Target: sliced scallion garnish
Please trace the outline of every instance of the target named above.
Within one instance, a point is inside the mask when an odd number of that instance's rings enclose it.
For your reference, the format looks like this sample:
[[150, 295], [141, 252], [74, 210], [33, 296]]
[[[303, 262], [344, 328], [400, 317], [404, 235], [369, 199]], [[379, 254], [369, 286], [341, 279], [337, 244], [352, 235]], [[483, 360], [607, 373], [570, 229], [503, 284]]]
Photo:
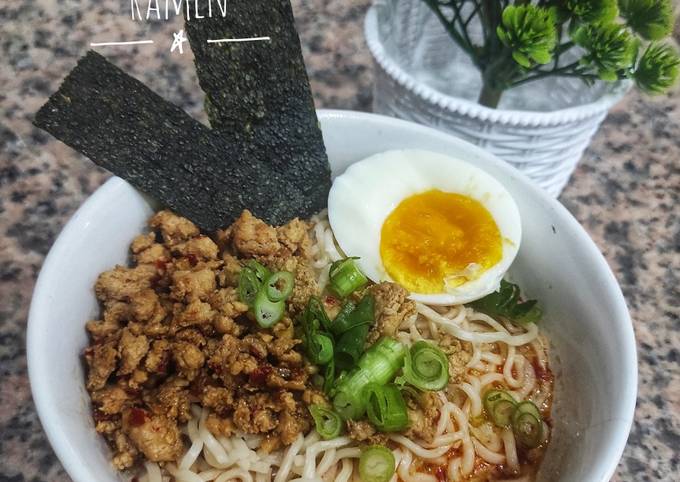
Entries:
[[408, 383], [422, 390], [439, 390], [445, 387], [449, 379], [449, 366], [447, 357], [441, 350], [432, 343], [421, 340], [413, 344], [406, 356], [403, 373], [403, 379]]
[[407, 349], [403, 344], [389, 337], [384, 337], [379, 340], [367, 350], [360, 358], [356, 368], [336, 383], [335, 389], [336, 393], [333, 400], [334, 408], [345, 419], [356, 419], [364, 414], [366, 406], [366, 401], [364, 393], [364, 388], [371, 383], [383, 385], [393, 380], [396, 374], [403, 364], [403, 360]]
[[280, 271], [273, 274], [267, 278], [262, 289], [266, 289], [268, 298], [274, 302], [284, 300], [288, 298], [292, 294], [294, 286], [294, 277], [292, 273], [285, 271]]
[[252, 308], [255, 318], [259, 326], [263, 328], [269, 328], [281, 319], [285, 309], [285, 305], [284, 301], [273, 302], [268, 298], [265, 290], [260, 290], [255, 298]]
[[367, 401], [367, 414], [369, 419], [378, 430], [382, 432], [395, 432], [403, 430], [408, 427], [408, 415], [404, 399], [398, 387], [393, 384], [380, 385], [374, 384], [370, 384], [365, 388]]
[[343, 304], [339, 312], [331, 323], [330, 330], [334, 335], [341, 334], [349, 323], [349, 321], [345, 319], [355, 310], [356, 306], [352, 301], [346, 300]]
[[498, 401], [503, 400], [511, 401], [514, 407], [517, 403], [513, 397], [507, 392], [503, 390], [490, 390], [484, 394], [484, 408], [490, 417], [493, 412], [493, 407]]
[[516, 404], [512, 401], [501, 399], [494, 403], [491, 409], [490, 416], [493, 422], [496, 426], [503, 427], [509, 426], [511, 423], [513, 415], [516, 409]]
[[340, 381], [336, 382], [335, 393], [333, 403], [335, 409], [345, 421], [349, 419], [355, 420], [365, 415], [366, 401], [364, 388], [374, 381], [368, 371], [360, 369], [356, 369], [349, 373]]
[[394, 474], [395, 470], [395, 460], [394, 456], [390, 450], [383, 446], [375, 445], [364, 448], [361, 453], [359, 463], [359, 476], [363, 482], [386, 482], [390, 480]]
[[543, 419], [542, 418], [540, 412], [537, 406], [533, 402], [529, 401], [524, 401], [517, 404], [515, 412], [513, 416], [513, 419], [520, 415], [522, 413], [529, 413], [539, 420]]
[[[292, 274], [285, 272], [281, 272], [273, 274], [265, 267], [255, 260], [251, 260], [240, 270], [237, 290], [240, 300], [248, 305], [259, 326], [266, 328], [270, 327], [282, 318], [285, 308], [285, 299], [291, 294], [293, 286]], [[285, 281], [284, 288], [277, 290], [281, 280]], [[268, 284], [274, 285], [274, 289], [268, 289]]]
[[251, 307], [252, 307], [254, 303], [261, 286], [256, 274], [250, 267], [244, 267], [239, 274], [237, 290], [241, 301]]
[[322, 438], [326, 440], [339, 436], [342, 430], [343, 423], [341, 418], [337, 413], [330, 409], [317, 404], [309, 405], [309, 410], [314, 420], [316, 429]]
[[364, 286], [368, 281], [365, 275], [360, 271], [355, 262], [355, 258], [347, 258], [335, 262], [331, 265], [329, 273], [330, 281], [330, 286], [337, 295], [343, 298]]
[[323, 390], [326, 395], [329, 396], [335, 384], [335, 362], [332, 357], [326, 366], [324, 376]]
[[310, 335], [307, 340], [307, 352], [311, 362], [317, 365], [324, 365], [330, 362], [333, 358], [334, 351], [332, 339], [326, 334], [321, 332], [317, 332]]
[[365, 402], [362, 397], [360, 392], [354, 391], [350, 389], [344, 389], [340, 390], [337, 390], [333, 400], [333, 407], [341, 417], [344, 420], [355, 420], [361, 418], [365, 412]]
[[339, 369], [349, 369], [353, 368], [364, 351], [364, 347], [369, 329], [369, 324], [362, 324], [354, 327], [340, 336], [335, 349], [335, 358]]
[[[354, 328], [359, 325], [366, 324], [372, 324], [374, 320], [375, 301], [373, 295], [365, 295], [355, 308], [351, 303], [345, 303], [340, 312], [333, 321], [330, 326], [331, 332], [337, 336], [342, 334]], [[349, 310], [350, 307], [354, 309]]]
[[513, 416], [513, 431], [516, 439], [521, 445], [527, 448], [536, 448], [541, 444], [543, 437], [543, 430], [542, 421], [529, 412], [522, 412], [514, 418]]
[[255, 274], [260, 284], [264, 283], [264, 282], [272, 273], [263, 265], [257, 261], [251, 259], [246, 263], [246, 267], [252, 270]]
[[329, 327], [330, 322], [320, 301], [317, 297], [311, 297], [308, 301], [307, 305], [303, 313], [299, 319], [302, 333], [301, 335], [307, 356], [311, 362], [317, 365], [324, 365], [330, 362], [333, 358], [334, 349], [333, 346], [333, 341], [329, 334], [320, 330]]
[[313, 319], [317, 320], [324, 330], [329, 330], [331, 323], [320, 299], [313, 295], [308, 301], [303, 317], [303, 322], [308, 323]]
[[519, 286], [502, 279], [500, 285], [499, 290], [469, 304], [474, 308], [493, 317], [503, 317], [517, 324], [523, 325], [539, 322], [542, 316], [542, 311], [538, 305], [536, 300], [521, 300], [521, 294]]

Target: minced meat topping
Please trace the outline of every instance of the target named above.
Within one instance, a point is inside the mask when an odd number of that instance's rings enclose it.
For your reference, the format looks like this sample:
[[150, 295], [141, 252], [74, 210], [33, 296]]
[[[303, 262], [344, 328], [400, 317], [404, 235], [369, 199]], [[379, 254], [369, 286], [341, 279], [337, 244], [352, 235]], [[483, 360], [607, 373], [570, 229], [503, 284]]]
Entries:
[[[309, 378], [312, 370], [301, 354], [300, 340], [295, 338], [292, 319], [303, 309], [310, 296], [319, 294], [315, 276], [309, 260], [311, 244], [306, 223], [296, 219], [279, 228], [267, 225], [247, 211], [230, 227], [210, 237], [202, 234], [192, 222], [167, 211], [159, 211], [149, 221], [150, 232], [134, 239], [131, 245], [131, 267], [118, 266], [100, 275], [95, 285], [95, 293], [102, 306], [100, 318], [86, 323], [91, 342], [84, 355], [87, 366], [87, 388], [92, 398], [96, 429], [105, 436], [115, 453], [113, 462], [120, 470], [132, 466], [143, 457], [154, 462], [176, 461], [184, 449], [180, 427], [192, 417], [191, 403], [211, 409], [206, 425], [215, 434], [229, 436], [236, 431], [265, 436], [263, 447], [271, 451], [291, 444], [300, 433], [307, 434], [313, 425], [306, 406], [324, 396], [312, 390]], [[240, 301], [236, 290], [240, 266], [253, 257], [272, 270], [288, 270], [295, 275], [295, 291], [288, 301], [284, 318], [271, 329], [261, 329], [250, 317], [247, 306]]]

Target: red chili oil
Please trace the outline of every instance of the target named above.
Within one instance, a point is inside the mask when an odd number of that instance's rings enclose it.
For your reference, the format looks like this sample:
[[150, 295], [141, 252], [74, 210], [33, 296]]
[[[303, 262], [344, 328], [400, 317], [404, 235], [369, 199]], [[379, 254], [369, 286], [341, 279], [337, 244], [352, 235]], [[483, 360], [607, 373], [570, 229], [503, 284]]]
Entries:
[[143, 425], [146, 421], [147, 416], [145, 410], [138, 408], [132, 408], [130, 411], [129, 423], [133, 426], [139, 426]]

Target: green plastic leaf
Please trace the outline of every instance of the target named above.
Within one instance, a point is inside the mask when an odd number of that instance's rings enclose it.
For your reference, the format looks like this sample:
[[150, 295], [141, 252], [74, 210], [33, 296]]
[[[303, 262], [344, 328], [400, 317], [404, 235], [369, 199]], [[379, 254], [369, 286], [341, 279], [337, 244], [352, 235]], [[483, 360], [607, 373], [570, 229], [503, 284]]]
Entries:
[[503, 44], [508, 44], [509, 40], [509, 38], [505, 33], [500, 26], [496, 29], [497, 35]]
[[612, 23], [608, 24], [596, 24], [585, 25], [575, 30], [572, 36], [572, 40], [587, 51], [579, 63], [593, 70], [602, 80], [613, 81], [625, 77], [635, 63], [639, 44], [637, 39], [622, 25]]
[[674, 23], [673, 6], [671, 0], [619, 0], [619, 6], [622, 16], [630, 28], [642, 37], [648, 40], [660, 40], [668, 36], [672, 31]]
[[598, 76], [601, 80], [611, 82], [617, 81], [618, 77], [616, 73], [617, 72], [610, 71], [598, 71]]
[[529, 68], [531, 67], [531, 63], [528, 57], [518, 51], [514, 51], [512, 54], [514, 60], [519, 64], [524, 67]]
[[502, 43], [512, 50], [513, 59], [520, 65], [526, 68], [530, 68], [533, 61], [541, 64], [548, 63], [551, 59], [557, 43], [556, 13], [555, 9], [539, 7], [528, 3], [528, 5], [511, 5], [505, 8], [502, 14], [502, 23], [497, 28], [497, 36]]
[[546, 64], [550, 62], [552, 57], [553, 56], [549, 53], [544, 51], [539, 51], [532, 53], [532, 58], [536, 63], [541, 64]]
[[576, 44], [580, 45], [584, 44], [587, 40], [587, 36], [588, 32], [585, 26], [580, 26], [573, 28], [570, 32], [570, 37]]
[[677, 51], [669, 45], [656, 43], [651, 43], [641, 57], [633, 76], [637, 86], [643, 91], [650, 94], [659, 94], [665, 92], [674, 85], [680, 74], [680, 58]]
[[567, 15], [573, 18], [580, 23], [603, 23], [610, 22], [616, 18], [618, 14], [617, 0], [566, 0], [563, 4], [563, 11], [567, 11]]
[[542, 318], [542, 312], [536, 300], [530, 300], [522, 301], [520, 289], [517, 285], [502, 279], [499, 290], [469, 304], [473, 308], [494, 317], [503, 317], [517, 324], [523, 325], [529, 323], [537, 323]]

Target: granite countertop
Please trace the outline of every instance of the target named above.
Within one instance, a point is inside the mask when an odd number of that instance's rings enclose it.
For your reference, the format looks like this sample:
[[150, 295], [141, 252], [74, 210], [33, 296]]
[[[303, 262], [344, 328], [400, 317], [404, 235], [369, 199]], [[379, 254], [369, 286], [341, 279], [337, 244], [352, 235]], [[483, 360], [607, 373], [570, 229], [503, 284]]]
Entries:
[[[157, 44], [125, 48], [109, 48], [101, 52], [165, 97], [202, 120], [202, 97], [194, 74], [191, 52], [169, 54], [172, 32], [181, 29], [181, 22], [135, 23], [129, 17], [129, 2], [106, 0], [82, 0], [78, 2], [27, 0], [0, 4], [0, 115], [0, 481], [69, 481], [42, 432], [32, 401], [26, 372], [25, 327], [31, 292], [44, 257], [68, 217], [109, 176], [91, 163], [31, 125], [32, 116], [93, 41], [152, 38]], [[635, 424], [614, 481], [678, 480], [680, 456], [680, 290], [680, 219], [680, 93], [652, 99], [631, 92], [609, 115], [560, 199], [592, 235], [616, 274], [629, 305], [638, 341], [640, 386]], [[294, 4], [317, 107], [371, 110], [372, 62], [362, 39], [362, 19], [370, 0], [294, 0]]]

